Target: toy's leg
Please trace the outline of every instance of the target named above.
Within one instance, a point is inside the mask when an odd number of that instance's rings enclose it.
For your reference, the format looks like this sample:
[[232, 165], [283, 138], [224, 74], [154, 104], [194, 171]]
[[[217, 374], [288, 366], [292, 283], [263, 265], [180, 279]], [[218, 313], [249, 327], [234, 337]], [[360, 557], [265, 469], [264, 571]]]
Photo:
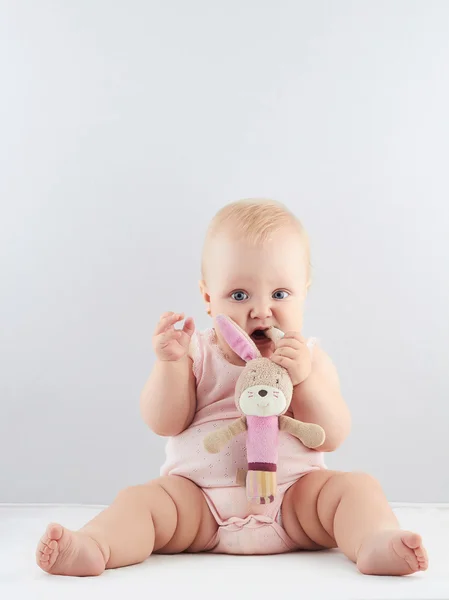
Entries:
[[106, 569], [130, 565], [142, 562], [153, 552], [164, 553], [177, 553], [187, 550], [194, 552], [203, 550], [217, 530], [217, 525], [199, 488], [193, 482], [181, 477], [170, 476], [160, 478], [147, 484], [130, 487], [119, 492], [114, 502], [78, 531], [72, 531], [54, 523], [49, 525], [37, 548], [36, 555], [37, 564], [45, 571], [52, 574], [79, 576], [99, 575]]
[[362, 573], [384, 575], [403, 575], [427, 569], [427, 555], [419, 535], [411, 532], [401, 530], [397, 520], [378, 482], [369, 475], [362, 473], [344, 473], [321, 470], [306, 474], [286, 492], [282, 507], [282, 521], [287, 534], [304, 549], [318, 549], [338, 546], [348, 558], [355, 562]]
[[274, 501], [274, 496], [276, 495], [277, 485], [276, 471], [269, 471], [253, 470], [249, 469], [247, 473], [246, 482], [247, 497], [250, 502], [254, 504], [267, 504]]

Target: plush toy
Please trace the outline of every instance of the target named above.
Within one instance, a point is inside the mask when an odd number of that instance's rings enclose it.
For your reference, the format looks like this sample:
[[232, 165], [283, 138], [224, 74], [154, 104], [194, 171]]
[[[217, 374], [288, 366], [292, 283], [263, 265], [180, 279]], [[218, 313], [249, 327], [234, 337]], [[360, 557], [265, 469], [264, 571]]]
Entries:
[[[279, 430], [283, 430], [298, 438], [307, 448], [317, 448], [323, 444], [326, 432], [318, 425], [301, 422], [284, 415], [290, 404], [293, 393], [293, 386], [287, 371], [267, 358], [263, 358], [252, 339], [235, 323], [223, 314], [216, 318], [216, 324], [231, 349], [243, 360], [247, 363], [236, 384], [235, 399], [237, 407], [243, 416], [225, 427], [211, 433], [204, 440], [205, 449], [210, 453], [218, 453], [235, 436], [246, 431], [248, 437], [246, 443], [248, 466], [246, 481], [247, 498], [251, 503], [262, 504], [273, 502], [277, 487], [276, 475], [278, 454], [278, 440]], [[273, 327], [263, 332], [275, 342], [282, 337], [283, 333]]]

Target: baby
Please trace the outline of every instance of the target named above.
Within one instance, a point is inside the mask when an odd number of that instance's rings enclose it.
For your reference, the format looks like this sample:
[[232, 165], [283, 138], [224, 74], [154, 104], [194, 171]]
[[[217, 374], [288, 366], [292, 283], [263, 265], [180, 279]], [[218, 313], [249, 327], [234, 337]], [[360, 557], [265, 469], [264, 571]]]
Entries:
[[[288, 417], [321, 425], [327, 436], [319, 451], [306, 448], [296, 438], [281, 430], [279, 439], [278, 492], [272, 504], [250, 505], [239, 479], [245, 468], [245, 435], [236, 436], [220, 454], [207, 454], [203, 444], [206, 434], [239, 417], [234, 401], [234, 387], [245, 363], [225, 343], [217, 327], [198, 332], [191, 317], [186, 319], [181, 330], [174, 327], [185, 315], [165, 312], [156, 327], [153, 340], [157, 361], [141, 395], [141, 411], [144, 421], [156, 434], [168, 437], [165, 463], [157, 480], [121, 490], [112, 504], [77, 532], [53, 523], [48, 526], [36, 550], [37, 564], [47, 573], [77, 576], [95, 576], [108, 569], [140, 563], [153, 553], [210, 552], [237, 554], [268, 554], [338, 547], [365, 574], [404, 575], [427, 569], [428, 559], [420, 535], [401, 529], [378, 482], [367, 474], [329, 471], [322, 457], [340, 446], [350, 431], [350, 414], [340, 391], [338, 375], [332, 361], [316, 341], [302, 337], [304, 303], [310, 282], [308, 238], [300, 222], [284, 206], [272, 201], [242, 201], [226, 205], [211, 222], [204, 246], [200, 287], [211, 320], [221, 313], [233, 319], [253, 339], [261, 354], [287, 370], [295, 387]], [[276, 345], [262, 332], [273, 325], [286, 334]]]

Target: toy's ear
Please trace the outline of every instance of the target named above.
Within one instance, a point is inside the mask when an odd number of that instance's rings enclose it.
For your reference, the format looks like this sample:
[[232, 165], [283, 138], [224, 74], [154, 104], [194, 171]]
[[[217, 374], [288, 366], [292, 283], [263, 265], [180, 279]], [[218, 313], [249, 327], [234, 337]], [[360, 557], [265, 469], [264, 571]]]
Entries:
[[225, 340], [233, 351], [243, 360], [247, 362], [256, 358], [260, 358], [261, 355], [256, 346], [249, 336], [231, 319], [224, 315], [217, 315], [215, 318], [216, 323]]
[[283, 338], [285, 334], [280, 330], [274, 327], [269, 328], [265, 333], [267, 337], [268, 337], [277, 344], [278, 341]]

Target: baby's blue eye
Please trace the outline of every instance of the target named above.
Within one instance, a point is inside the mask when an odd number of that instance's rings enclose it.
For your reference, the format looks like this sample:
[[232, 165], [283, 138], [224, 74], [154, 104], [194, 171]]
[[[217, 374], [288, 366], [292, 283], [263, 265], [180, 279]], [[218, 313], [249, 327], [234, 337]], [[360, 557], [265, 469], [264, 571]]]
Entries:
[[289, 293], [284, 290], [278, 290], [274, 292], [272, 297], [277, 300], [284, 299], [289, 296]]
[[238, 301], [242, 301], [248, 299], [248, 295], [243, 291], [236, 291], [231, 294], [231, 296], [234, 300]]

